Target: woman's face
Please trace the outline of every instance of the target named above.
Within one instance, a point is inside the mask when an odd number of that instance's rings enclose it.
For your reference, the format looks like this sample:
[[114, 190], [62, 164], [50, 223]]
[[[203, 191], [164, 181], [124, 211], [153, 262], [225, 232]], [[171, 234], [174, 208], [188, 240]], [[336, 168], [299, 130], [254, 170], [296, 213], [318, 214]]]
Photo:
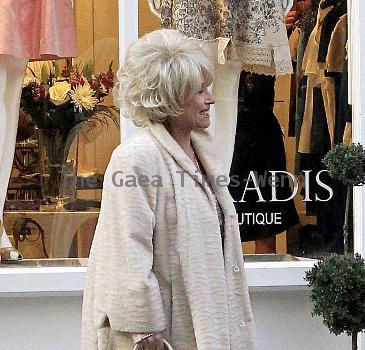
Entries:
[[209, 127], [210, 123], [210, 106], [215, 103], [214, 99], [207, 86], [203, 83], [201, 90], [196, 92], [187, 100], [183, 106], [184, 111], [182, 115], [175, 119], [179, 119], [182, 123], [181, 127], [192, 130], [205, 128]]

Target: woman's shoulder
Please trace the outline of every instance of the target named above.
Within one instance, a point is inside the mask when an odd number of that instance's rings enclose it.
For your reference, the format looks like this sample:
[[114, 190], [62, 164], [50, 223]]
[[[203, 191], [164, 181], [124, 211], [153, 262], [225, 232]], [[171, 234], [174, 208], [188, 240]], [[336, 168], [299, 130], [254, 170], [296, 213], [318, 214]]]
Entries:
[[140, 163], [145, 165], [145, 167], [151, 164], [158, 164], [158, 162], [161, 157], [160, 150], [155, 141], [153, 137], [147, 128], [139, 128], [137, 131], [114, 149], [111, 159], [124, 159], [131, 163]]

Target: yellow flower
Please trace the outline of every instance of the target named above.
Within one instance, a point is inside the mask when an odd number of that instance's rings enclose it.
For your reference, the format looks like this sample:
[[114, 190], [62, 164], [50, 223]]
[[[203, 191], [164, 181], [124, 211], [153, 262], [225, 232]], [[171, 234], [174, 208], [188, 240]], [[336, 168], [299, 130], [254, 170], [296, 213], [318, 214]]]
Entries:
[[71, 93], [72, 104], [73, 102], [78, 109], [80, 113], [84, 109], [89, 110], [93, 110], [96, 105], [98, 102], [97, 98], [94, 96], [94, 92], [90, 87], [88, 84], [80, 85], [82, 84], [75, 86], [77, 87], [72, 90], [71, 91], [70, 95]]
[[61, 82], [55, 82], [53, 86], [49, 88], [50, 101], [54, 104], [58, 106], [68, 101], [69, 99], [68, 92], [70, 92], [71, 88], [71, 83], [70, 85], [67, 81], [63, 81]]

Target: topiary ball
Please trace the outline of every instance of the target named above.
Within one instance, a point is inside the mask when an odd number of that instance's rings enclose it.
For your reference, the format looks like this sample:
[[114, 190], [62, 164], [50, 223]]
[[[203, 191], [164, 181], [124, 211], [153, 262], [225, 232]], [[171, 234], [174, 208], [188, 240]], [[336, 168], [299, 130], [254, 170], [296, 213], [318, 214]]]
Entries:
[[358, 143], [359, 144], [349, 144], [351, 145], [341, 144], [337, 145], [324, 156], [323, 162], [329, 172], [330, 176], [335, 179], [341, 181], [344, 185], [351, 186], [359, 186], [365, 184], [365, 150], [362, 145]]
[[317, 263], [311, 270], [307, 271], [305, 279], [311, 288], [311, 298], [314, 304], [313, 315], [317, 315], [323, 317], [323, 323], [329, 328], [330, 332], [338, 335], [344, 332], [348, 335], [355, 334], [365, 329], [365, 262], [360, 255], [338, 255], [334, 254], [324, 258]]

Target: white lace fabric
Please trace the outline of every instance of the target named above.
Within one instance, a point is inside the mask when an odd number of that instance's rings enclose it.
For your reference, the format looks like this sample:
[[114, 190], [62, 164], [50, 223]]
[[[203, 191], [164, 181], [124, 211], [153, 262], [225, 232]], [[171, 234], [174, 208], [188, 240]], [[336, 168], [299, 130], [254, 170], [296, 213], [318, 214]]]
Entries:
[[217, 62], [223, 64], [228, 60], [239, 58], [242, 62], [242, 69], [256, 73], [271, 75], [293, 73], [289, 46], [284, 19], [284, 10], [282, 0], [163, 0], [160, 11], [161, 17], [161, 26], [165, 28], [173, 28], [178, 30], [190, 37], [204, 41], [211, 45], [211, 41], [218, 41], [217, 50]]

